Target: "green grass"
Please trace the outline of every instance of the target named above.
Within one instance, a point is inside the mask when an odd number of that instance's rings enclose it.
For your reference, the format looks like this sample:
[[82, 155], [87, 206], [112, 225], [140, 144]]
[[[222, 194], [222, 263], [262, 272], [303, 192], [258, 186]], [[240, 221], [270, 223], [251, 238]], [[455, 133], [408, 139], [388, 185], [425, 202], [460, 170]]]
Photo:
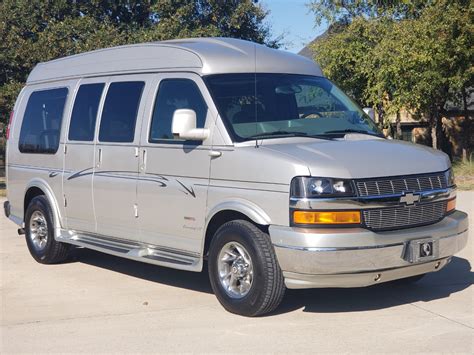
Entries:
[[464, 162], [462, 161], [456, 161], [453, 163], [453, 167], [455, 179], [456, 184], [459, 190], [474, 190], [474, 163], [471, 159]]

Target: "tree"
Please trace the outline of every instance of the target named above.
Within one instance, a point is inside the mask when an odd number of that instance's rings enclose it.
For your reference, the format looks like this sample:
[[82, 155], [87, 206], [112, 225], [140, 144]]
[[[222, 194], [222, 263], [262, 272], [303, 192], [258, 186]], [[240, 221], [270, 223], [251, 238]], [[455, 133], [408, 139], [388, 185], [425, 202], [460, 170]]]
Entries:
[[241, 1], [201, 0], [197, 1], [179, 0], [172, 1], [158, 1], [151, 8], [155, 21], [155, 26], [145, 30], [144, 38], [154, 40], [163, 40], [177, 38], [212, 36], [234, 37], [253, 41], [275, 47], [277, 43], [269, 39], [270, 35], [269, 26], [264, 24], [264, 20], [268, 13], [257, 4], [251, 1]]
[[[449, 101], [460, 101], [467, 89], [473, 86], [473, 27], [472, 23], [473, 11], [470, 1], [449, 1], [445, 0], [421, 2], [417, 1], [391, 2], [367, 1], [312, 1], [311, 5], [317, 20], [336, 21], [339, 30], [331, 32], [322, 40], [314, 45], [315, 56], [327, 74], [347, 90], [357, 101], [373, 105], [381, 113], [399, 113], [401, 109], [408, 110], [415, 116], [429, 118], [433, 147], [439, 148], [441, 135], [441, 119], [445, 112], [445, 104]], [[467, 136], [473, 132], [466, 131]]]
[[267, 13], [255, 0], [231, 0], [227, 1], [215, 0], [147, 0], [143, 1], [131, 0], [47, 0], [3, 0], [0, 4], [0, 121], [5, 124], [18, 93], [32, 68], [38, 63], [60, 57], [101, 48], [125, 44], [188, 37], [215, 36], [225, 36], [245, 39], [278, 47], [278, 41], [270, 40], [270, 30], [265, 21]]
[[380, 106], [386, 96], [386, 92], [384, 88], [374, 87], [369, 84], [374, 81], [373, 78], [374, 72], [373, 50], [383, 38], [384, 33], [388, 30], [385, 21], [368, 21], [362, 18], [358, 18], [349, 24], [342, 24], [338, 23], [330, 27], [327, 35], [320, 40], [315, 42], [312, 47], [316, 61], [320, 63], [325, 74], [335, 82], [356, 101], [365, 106]]
[[381, 0], [310, 0], [309, 7], [315, 15], [315, 21], [318, 25], [325, 21], [331, 24], [336, 22], [348, 24], [357, 18], [375, 19], [375, 18], [398, 19], [417, 18], [425, 7], [430, 5], [435, 1], [431, 0], [379, 1]]
[[441, 145], [442, 131], [442, 118], [446, 113], [445, 106], [448, 101], [460, 103], [459, 97], [461, 93], [473, 84], [473, 54], [472, 29], [467, 24], [472, 21], [472, 16], [462, 3], [443, 1], [438, 1], [435, 5], [427, 7], [417, 19], [407, 19], [393, 22], [390, 31], [386, 32], [382, 41], [373, 50], [373, 62], [377, 64], [374, 68], [373, 82], [369, 82], [369, 87], [381, 87], [391, 94], [388, 104], [393, 112], [406, 108], [416, 115], [428, 118], [431, 128], [432, 146], [439, 149]]

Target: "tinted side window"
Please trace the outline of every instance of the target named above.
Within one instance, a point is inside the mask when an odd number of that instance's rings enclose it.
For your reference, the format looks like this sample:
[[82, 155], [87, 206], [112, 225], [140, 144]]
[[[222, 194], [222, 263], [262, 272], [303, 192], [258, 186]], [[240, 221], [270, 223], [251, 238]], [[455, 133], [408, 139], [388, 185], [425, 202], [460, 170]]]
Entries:
[[92, 141], [94, 137], [95, 126], [98, 109], [103, 89], [105, 84], [101, 83], [95, 84], [87, 84], [81, 85], [76, 96], [70, 124], [68, 138], [73, 141]]
[[207, 111], [207, 107], [198, 87], [192, 80], [184, 79], [164, 79], [160, 84], [155, 102], [150, 132], [149, 141], [151, 142], [164, 139], [173, 139], [171, 128], [173, 114], [176, 109], [193, 109], [196, 113], [196, 120], [197, 128], [204, 128]]
[[23, 153], [34, 153], [53, 154], [57, 151], [59, 144], [62, 119], [65, 104], [68, 93], [68, 88], [59, 88], [55, 89], [33, 92], [29, 97], [22, 123], [19, 140], [19, 150]]
[[104, 142], [133, 142], [134, 138], [136, 121], [140, 100], [144, 86], [144, 82], [118, 82], [110, 84], [107, 94], [101, 119], [99, 134], [99, 141]]

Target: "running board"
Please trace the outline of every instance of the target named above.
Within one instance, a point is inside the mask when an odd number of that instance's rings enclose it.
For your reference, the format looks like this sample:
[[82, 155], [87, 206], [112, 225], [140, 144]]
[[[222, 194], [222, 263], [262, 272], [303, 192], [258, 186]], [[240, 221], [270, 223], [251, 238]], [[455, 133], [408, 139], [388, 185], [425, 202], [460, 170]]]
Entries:
[[202, 267], [202, 259], [199, 254], [163, 247], [136, 242], [128, 240], [119, 239], [98, 235], [89, 234], [72, 231], [61, 230], [61, 234], [55, 239], [61, 242], [67, 243], [86, 248], [95, 250], [109, 254], [134, 260], [177, 269], [193, 271], [201, 271]]

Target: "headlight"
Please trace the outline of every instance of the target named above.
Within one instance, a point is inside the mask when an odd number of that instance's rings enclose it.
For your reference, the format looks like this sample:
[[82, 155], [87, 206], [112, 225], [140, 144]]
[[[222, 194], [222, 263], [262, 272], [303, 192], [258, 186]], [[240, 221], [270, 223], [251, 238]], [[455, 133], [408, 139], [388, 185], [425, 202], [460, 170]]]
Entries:
[[291, 188], [291, 197], [304, 198], [318, 198], [335, 197], [354, 196], [355, 194], [352, 180], [332, 178], [310, 177], [296, 177], [292, 179]]
[[454, 174], [452, 168], [451, 168], [445, 172], [446, 182], [447, 182], [447, 186], [450, 187], [454, 186], [455, 184]]

